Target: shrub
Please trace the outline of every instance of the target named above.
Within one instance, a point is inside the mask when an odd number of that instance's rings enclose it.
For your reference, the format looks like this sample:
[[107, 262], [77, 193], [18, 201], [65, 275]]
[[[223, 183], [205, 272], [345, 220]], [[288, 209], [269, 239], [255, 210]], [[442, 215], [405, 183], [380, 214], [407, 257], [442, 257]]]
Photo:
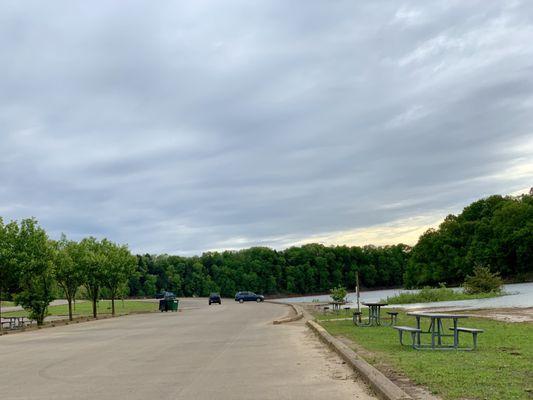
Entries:
[[500, 293], [502, 288], [503, 282], [501, 278], [498, 273], [492, 273], [489, 268], [481, 266], [476, 266], [473, 271], [473, 275], [467, 276], [463, 285], [465, 293], [469, 294], [486, 293]]
[[345, 288], [341, 286], [337, 287], [330, 290], [330, 295], [334, 302], [344, 302], [347, 294], [347, 292]]

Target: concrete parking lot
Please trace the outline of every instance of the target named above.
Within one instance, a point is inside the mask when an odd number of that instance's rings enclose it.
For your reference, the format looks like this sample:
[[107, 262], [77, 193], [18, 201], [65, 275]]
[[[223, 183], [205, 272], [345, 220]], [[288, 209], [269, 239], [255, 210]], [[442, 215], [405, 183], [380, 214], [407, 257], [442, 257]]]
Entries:
[[325, 348], [308, 330], [302, 322], [274, 326], [271, 321], [287, 314], [289, 309], [285, 306], [268, 303], [252, 303], [238, 304], [230, 300], [223, 301], [223, 305], [209, 305], [202, 299], [181, 302], [189, 309], [179, 313], [164, 313], [137, 315], [4, 336], [0, 338], [0, 396], [3, 400], [14, 399], [159, 399], [332, 399], [367, 399], [374, 398], [338, 357]]

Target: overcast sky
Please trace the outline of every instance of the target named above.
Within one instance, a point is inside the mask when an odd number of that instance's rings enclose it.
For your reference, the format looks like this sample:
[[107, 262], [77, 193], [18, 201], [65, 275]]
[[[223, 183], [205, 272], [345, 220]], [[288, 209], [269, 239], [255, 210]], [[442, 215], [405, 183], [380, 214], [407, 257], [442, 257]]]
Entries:
[[196, 254], [212, 249], [231, 249], [260, 245], [280, 248], [312, 241], [328, 244], [414, 244], [419, 234], [474, 200], [492, 194], [517, 193], [533, 186], [533, 1], [284, 1], [71, 1], [1, 1], [0, 6], [0, 215], [6, 220], [35, 216], [55, 239], [62, 231], [75, 240], [91, 235], [129, 244], [133, 251]]

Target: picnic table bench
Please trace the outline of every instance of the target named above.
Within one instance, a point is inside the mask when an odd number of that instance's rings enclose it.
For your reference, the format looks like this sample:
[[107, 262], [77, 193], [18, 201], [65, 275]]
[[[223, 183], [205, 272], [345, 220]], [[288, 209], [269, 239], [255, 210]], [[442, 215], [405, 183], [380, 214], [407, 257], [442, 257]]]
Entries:
[[[462, 332], [471, 333], [473, 337], [473, 346], [470, 350], [475, 350], [477, 347], [477, 336], [479, 333], [483, 333], [485, 331], [482, 329], [475, 328], [461, 327], [457, 327], [456, 329], [457, 335], [457, 339], [459, 339], [459, 332]], [[448, 328], [452, 330], [455, 328]]]
[[398, 330], [399, 334], [400, 344], [404, 346], [403, 339], [403, 332], [409, 332], [411, 335], [412, 343], [412, 347], [416, 349], [416, 345], [420, 346], [420, 337], [421, 329], [412, 327], [404, 326], [393, 326], [394, 329]]

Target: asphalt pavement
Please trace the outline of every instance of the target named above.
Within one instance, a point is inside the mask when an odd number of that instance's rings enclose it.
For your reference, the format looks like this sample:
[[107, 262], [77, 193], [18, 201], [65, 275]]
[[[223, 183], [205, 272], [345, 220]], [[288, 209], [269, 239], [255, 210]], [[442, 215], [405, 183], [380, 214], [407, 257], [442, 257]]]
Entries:
[[370, 399], [374, 397], [337, 356], [326, 349], [301, 321], [288, 324], [273, 325], [272, 321], [287, 314], [290, 310], [286, 306], [269, 303], [250, 303], [238, 304], [231, 300], [223, 300], [223, 304], [208, 306], [206, 299], [190, 299], [179, 303], [188, 309], [177, 313], [159, 313], [135, 315], [8, 335], [0, 337], [0, 398], [4, 400], [17, 399], [125, 399], [129, 400], [142, 399], [207, 399], [211, 400], [240, 399]]

